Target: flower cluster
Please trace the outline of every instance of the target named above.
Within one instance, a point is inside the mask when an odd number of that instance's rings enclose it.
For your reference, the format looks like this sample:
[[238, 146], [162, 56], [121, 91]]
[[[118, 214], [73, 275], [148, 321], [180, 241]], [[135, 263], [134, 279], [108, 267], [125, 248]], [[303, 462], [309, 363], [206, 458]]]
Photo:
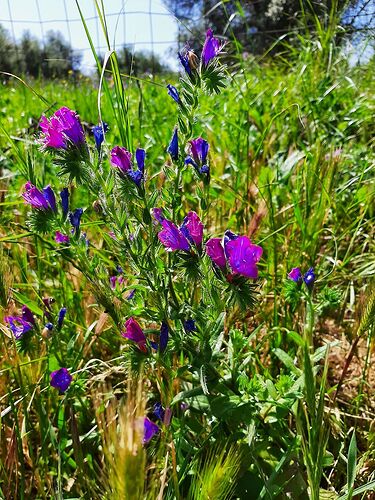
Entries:
[[45, 148], [62, 149], [66, 149], [73, 146], [77, 147], [85, 143], [85, 137], [83, 129], [78, 116], [75, 112], [66, 107], [62, 107], [53, 114], [49, 119], [44, 116], [41, 118], [40, 127], [43, 133], [42, 141]]
[[190, 211], [184, 219], [180, 227], [177, 227], [174, 223], [163, 216], [162, 209], [158, 208], [154, 208], [152, 211], [154, 218], [162, 225], [163, 229], [158, 234], [159, 239], [168, 252], [172, 251], [181, 250], [189, 253], [194, 247], [200, 250], [201, 248], [203, 236], [203, 224], [198, 216], [194, 211]]
[[50, 185], [46, 186], [42, 191], [38, 189], [29, 181], [24, 186], [25, 191], [22, 195], [26, 203], [30, 205], [31, 207], [41, 211], [50, 211], [57, 212], [56, 201], [55, 195]]
[[226, 231], [223, 239], [217, 238], [212, 238], [206, 242], [206, 252], [214, 264], [226, 275], [229, 267], [231, 273], [241, 275], [247, 278], [257, 279], [258, 273], [257, 264], [262, 256], [263, 250], [260, 246], [253, 244], [247, 236], [240, 236], [235, 234], [230, 231]]
[[207, 163], [207, 158], [209, 149], [209, 145], [207, 141], [200, 137], [190, 141], [190, 155], [186, 156], [185, 163], [187, 165], [192, 165], [198, 174], [206, 174], [209, 178], [209, 167]]
[[302, 280], [310, 291], [313, 288], [315, 280], [314, 268], [310, 267], [307, 272], [303, 275], [300, 268], [298, 267], [294, 267], [288, 274], [288, 278], [298, 284], [302, 284]]
[[124, 148], [119, 146], [117, 146], [112, 149], [111, 154], [111, 161], [112, 165], [116, 167], [119, 171], [122, 176], [126, 176], [132, 181], [139, 187], [144, 179], [144, 170], [146, 153], [144, 149], [137, 148], [135, 156], [138, 168], [137, 170], [134, 170], [132, 160], [132, 154]]
[[[136, 343], [138, 347], [142, 352], [146, 353], [148, 352], [147, 345], [147, 339], [145, 334], [140, 326], [136, 320], [132, 316], [125, 322], [125, 331], [120, 334], [124, 337]], [[160, 330], [159, 343], [151, 341], [150, 342], [151, 347], [156, 350], [162, 353], [164, 352], [167, 346], [169, 335], [169, 330], [167, 322], [162, 322]]]
[[[201, 64], [203, 68], [207, 67], [209, 63], [217, 57], [222, 50], [224, 46], [214, 35], [212, 29], [207, 29], [206, 36], [201, 55]], [[178, 56], [179, 60], [189, 77], [193, 77], [193, 72], [198, 69], [199, 64], [199, 60], [195, 53], [191, 49], [185, 48], [183, 52], [178, 52]]]

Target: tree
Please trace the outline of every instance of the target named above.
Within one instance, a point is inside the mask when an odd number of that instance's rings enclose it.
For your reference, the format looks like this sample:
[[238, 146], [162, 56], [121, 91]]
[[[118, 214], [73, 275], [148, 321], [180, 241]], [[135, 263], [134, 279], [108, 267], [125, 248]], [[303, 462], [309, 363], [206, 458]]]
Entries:
[[332, 7], [339, 17], [349, 5], [357, 4], [359, 0], [238, 0], [230, 0], [218, 2], [217, 0], [163, 0], [169, 10], [180, 20], [179, 27], [179, 35], [180, 41], [199, 39], [199, 35], [208, 27], [213, 27], [216, 33], [235, 40], [240, 49], [250, 51], [254, 53], [261, 53], [268, 49], [282, 34], [285, 38], [290, 39], [293, 31], [315, 25], [315, 16], [323, 22], [328, 21]]

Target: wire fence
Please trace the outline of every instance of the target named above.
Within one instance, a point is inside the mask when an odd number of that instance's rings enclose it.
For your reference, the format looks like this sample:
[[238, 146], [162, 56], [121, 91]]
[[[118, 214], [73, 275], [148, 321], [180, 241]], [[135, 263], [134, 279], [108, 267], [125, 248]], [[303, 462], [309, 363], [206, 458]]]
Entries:
[[[147, 49], [153, 57], [163, 57], [163, 52], [173, 47], [175, 53], [179, 43], [180, 23], [193, 23], [199, 20], [188, 17], [178, 19], [166, 9], [161, 0], [111, 0], [111, 11], [105, 13], [109, 31], [115, 33], [116, 47], [131, 46], [134, 51]], [[91, 48], [86, 38], [76, 4], [74, 0], [59, 0], [59, 2], [48, 0], [0, 0], [0, 25], [10, 33], [14, 46], [11, 50], [19, 50], [17, 44], [21, 37], [23, 31], [28, 30], [39, 39], [43, 47], [48, 43], [48, 32], [52, 30], [61, 32], [76, 53], [83, 53], [83, 66], [90, 66], [93, 62], [89, 63]], [[343, 29], [347, 32], [357, 35], [364, 34], [375, 37], [375, 0], [361, 0], [355, 9], [348, 9], [342, 20]], [[86, 8], [85, 21], [89, 27], [97, 53], [102, 53], [108, 49], [100, 25], [100, 18], [97, 12], [91, 7], [91, 14]], [[250, 29], [245, 35], [249, 37], [272, 36], [276, 39], [288, 33], [302, 33], [307, 29], [314, 29], [314, 26], [299, 26], [288, 29]], [[260, 3], [265, 0], [254, 0], [253, 4]], [[88, 0], [82, 0], [83, 4], [88, 4]]]

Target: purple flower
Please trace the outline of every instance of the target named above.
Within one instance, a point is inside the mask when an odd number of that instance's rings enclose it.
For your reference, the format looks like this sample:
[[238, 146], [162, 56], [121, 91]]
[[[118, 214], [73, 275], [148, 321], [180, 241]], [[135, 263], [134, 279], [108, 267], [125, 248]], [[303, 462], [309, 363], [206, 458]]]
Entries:
[[162, 224], [165, 219], [164, 215], [163, 214], [163, 209], [161, 208], [152, 208], [151, 211], [151, 213], [155, 220], [161, 224]]
[[196, 325], [194, 320], [190, 318], [189, 320], [184, 321], [184, 325], [185, 331], [188, 333], [192, 333], [190, 332], [196, 331]]
[[46, 323], [45, 328], [49, 331], [51, 332], [54, 328], [54, 326], [51, 322], [47, 322], [49, 323]]
[[219, 238], [212, 238], [206, 242], [206, 252], [214, 264], [221, 268], [226, 268], [226, 258], [222, 244], [222, 240]]
[[163, 321], [161, 326], [160, 333], [159, 346], [159, 350], [162, 354], [164, 352], [167, 346], [168, 341], [169, 337], [169, 330], [167, 322]]
[[111, 289], [115, 289], [116, 287], [117, 280], [117, 276], [111, 276], [110, 279], [110, 285]]
[[14, 316], [8, 316], [3, 319], [9, 324], [9, 327], [11, 330], [16, 340], [17, 340], [21, 339], [24, 334], [29, 331], [33, 328], [33, 324], [20, 317]]
[[189, 62], [189, 57], [187, 53], [184, 54], [184, 55], [179, 52], [178, 53], [178, 57], [187, 74], [188, 74], [190, 77], [192, 73], [191, 68]]
[[190, 211], [184, 219], [183, 223], [180, 227], [181, 231], [187, 239], [198, 247], [201, 245], [203, 237], [203, 228], [204, 228], [203, 224], [198, 216], [194, 211]]
[[144, 170], [146, 151], [143, 149], [138, 148], [135, 153], [136, 161], [138, 166], [138, 170], [133, 170], [132, 158], [132, 154], [124, 148], [119, 146], [117, 146], [111, 150], [111, 161], [112, 165], [118, 168], [121, 174], [127, 176], [139, 187], [144, 177]]
[[120, 333], [123, 337], [133, 341], [136, 343], [141, 351], [147, 353], [146, 341], [146, 337], [143, 331], [137, 321], [131, 316], [125, 323], [125, 332]]
[[167, 151], [170, 155], [173, 161], [177, 161], [178, 159], [179, 154], [178, 137], [178, 130], [176, 126], [172, 138], [167, 149]]
[[57, 329], [59, 330], [62, 328], [65, 316], [66, 316], [67, 309], [64, 307], [62, 308], [61, 308], [58, 314]]
[[55, 236], [55, 241], [60, 244], [66, 243], [68, 244], [70, 240], [69, 237], [70, 236], [65, 235], [59, 231], [56, 231]]
[[56, 388], [61, 392], [59, 393], [64, 393], [68, 388], [70, 385], [72, 381], [72, 377], [69, 372], [67, 368], [59, 368], [61, 369], [55, 371], [50, 374], [50, 384], [52, 387]]
[[302, 279], [302, 275], [301, 271], [299, 267], [295, 267], [289, 272], [288, 277], [290, 279], [297, 283]]
[[230, 267], [234, 273], [237, 273], [249, 278], [254, 279], [258, 278], [258, 270], [256, 266], [257, 262], [260, 260], [263, 250], [260, 246], [252, 244], [250, 240], [247, 236], [239, 236], [235, 239], [230, 241], [226, 244], [226, 250]]
[[153, 436], [159, 432], [159, 428], [156, 424], [146, 417], [144, 419], [144, 432], [143, 443], [145, 444], [149, 442], [152, 438]]
[[35, 209], [44, 211], [51, 210], [55, 212], [57, 211], [55, 195], [52, 189], [49, 185], [47, 186], [41, 191], [28, 181], [24, 187], [25, 191], [22, 195], [25, 201]]
[[135, 295], [136, 291], [134, 288], [133, 290], [131, 290], [126, 298], [128, 300], [129, 300], [133, 299], [134, 295]]
[[179, 228], [172, 222], [166, 219], [162, 221], [163, 230], [158, 233], [158, 237], [161, 242], [166, 248], [167, 251], [171, 251], [182, 250], [188, 252], [190, 251], [190, 247], [189, 243], [187, 239]]
[[200, 137], [192, 140], [190, 142], [191, 147], [190, 148], [191, 155], [187, 156], [185, 160], [186, 165], [190, 164], [195, 168], [198, 173], [203, 174], [209, 174], [209, 168], [207, 164], [207, 158], [209, 149], [209, 145], [207, 141]]
[[126, 174], [130, 170], [132, 169], [132, 154], [124, 148], [119, 146], [117, 146], [112, 149], [111, 154], [111, 161], [112, 165], [118, 167], [122, 173]]
[[163, 422], [165, 414], [165, 411], [163, 407], [160, 402], [158, 402], [154, 404], [153, 412], [156, 417]]
[[213, 36], [213, 31], [209, 28], [206, 33], [206, 37], [201, 56], [204, 66], [207, 66], [208, 63], [217, 56], [222, 48], [222, 45], [218, 39]]
[[306, 285], [310, 290], [313, 288], [316, 276], [315, 276], [313, 267], [312, 267], [304, 274], [303, 279]]
[[66, 107], [62, 107], [53, 114], [49, 120], [43, 115], [40, 122], [40, 127], [43, 133], [43, 143], [45, 148], [65, 149], [70, 145], [79, 146], [85, 142], [84, 132], [78, 116], [75, 112]]
[[69, 215], [69, 220], [71, 224], [75, 230], [76, 234], [78, 233], [80, 226], [81, 218], [83, 213], [83, 209], [81, 208], [77, 208], [79, 209], [75, 209], [74, 212], [70, 212]]
[[28, 307], [24, 305], [22, 308], [22, 319], [27, 322], [33, 325], [35, 325], [35, 320], [32, 312]]
[[69, 210], [69, 192], [68, 188], [64, 188], [60, 193], [61, 202], [62, 208], [63, 216], [65, 219], [67, 215]]
[[101, 149], [101, 146], [104, 140], [104, 135], [108, 130], [108, 124], [104, 122], [101, 122], [103, 123], [93, 127], [92, 130], [94, 136], [96, 147], [99, 153], [100, 153]]
[[179, 94], [177, 90], [173, 85], [169, 84], [167, 86], [168, 91], [168, 95], [171, 96], [174, 101], [178, 104], [180, 104], [180, 98]]

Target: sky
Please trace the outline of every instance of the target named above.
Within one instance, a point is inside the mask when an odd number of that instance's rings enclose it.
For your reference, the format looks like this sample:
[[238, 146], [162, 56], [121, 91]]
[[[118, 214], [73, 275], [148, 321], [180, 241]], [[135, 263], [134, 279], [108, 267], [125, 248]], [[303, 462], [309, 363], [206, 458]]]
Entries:
[[[173, 68], [177, 69], [177, 60], [172, 55], [171, 47], [177, 48], [176, 43], [177, 24], [175, 18], [169, 13], [161, 0], [104, 0], [107, 22], [111, 40], [115, 47], [121, 47], [124, 43], [134, 45], [136, 50], [145, 50], [152, 51]], [[18, 40], [25, 30], [30, 30], [31, 34], [42, 40], [48, 30], [60, 31], [71, 44], [73, 48], [81, 51], [83, 57], [81, 70], [88, 74], [94, 67], [94, 62], [76, 4], [75, 0], [0, 0], [0, 24], [9, 31], [10, 36]], [[93, 0], [78, 0], [96, 48], [101, 48], [100, 52], [105, 53], [105, 42]]]

